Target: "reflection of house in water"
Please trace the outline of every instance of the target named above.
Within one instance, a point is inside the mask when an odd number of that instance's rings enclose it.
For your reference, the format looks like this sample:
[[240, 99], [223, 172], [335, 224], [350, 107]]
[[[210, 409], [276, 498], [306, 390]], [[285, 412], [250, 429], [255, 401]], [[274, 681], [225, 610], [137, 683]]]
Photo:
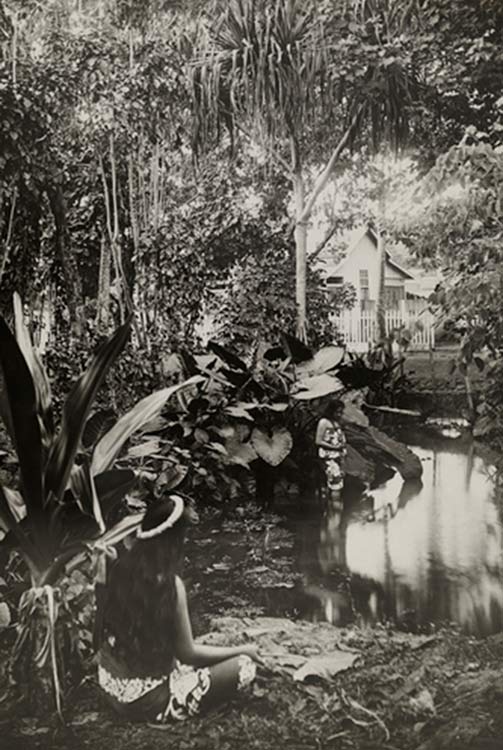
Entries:
[[[494, 495], [494, 487], [482, 459], [471, 452], [464, 453], [446, 441], [439, 450], [413, 448], [424, 462], [423, 484], [412, 489], [408, 500], [402, 496], [394, 506], [396, 513], [376, 514], [376, 520], [370, 523], [359, 520], [349, 520], [346, 538], [346, 562], [352, 573], [374, 581], [382, 586], [386, 616], [403, 618], [413, 610], [416, 623], [456, 621], [469, 631], [482, 634], [499, 630], [503, 625], [503, 588], [501, 581], [503, 570], [502, 532]], [[396, 495], [396, 489], [389, 494], [392, 502]], [[385, 486], [379, 494], [385, 494]]]

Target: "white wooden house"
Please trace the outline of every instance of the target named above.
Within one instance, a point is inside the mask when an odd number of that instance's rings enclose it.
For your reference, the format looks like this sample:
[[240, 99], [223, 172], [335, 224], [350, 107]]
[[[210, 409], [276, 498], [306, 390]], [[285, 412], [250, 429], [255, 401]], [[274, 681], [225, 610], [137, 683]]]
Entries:
[[[326, 264], [325, 269], [327, 289], [335, 291], [344, 283], [351, 283], [356, 291], [356, 302], [353, 309], [344, 311], [333, 318], [349, 349], [364, 351], [377, 340], [377, 329], [376, 310], [380, 281], [380, 256], [379, 247], [380, 239], [376, 231], [370, 226], [365, 226], [355, 234], [344, 259], [335, 265]], [[433, 319], [427, 309], [427, 302], [416, 294], [417, 283], [414, 275], [394, 261], [390, 253], [385, 250], [385, 273], [384, 286], [387, 329], [409, 328], [414, 330], [414, 337], [411, 343], [413, 349], [427, 349], [434, 344]]]

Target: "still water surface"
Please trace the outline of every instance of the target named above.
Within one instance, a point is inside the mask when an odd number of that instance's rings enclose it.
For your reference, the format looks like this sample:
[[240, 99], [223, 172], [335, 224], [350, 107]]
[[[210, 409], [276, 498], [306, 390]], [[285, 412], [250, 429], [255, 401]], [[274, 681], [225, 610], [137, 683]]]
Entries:
[[[321, 520], [302, 521], [297, 527], [299, 543], [299, 564], [304, 576], [304, 593], [311, 602], [302, 614], [313, 619], [322, 619], [339, 625], [355, 619], [368, 623], [389, 619], [410, 627], [428, 627], [429, 623], [455, 622], [468, 632], [484, 634], [503, 630], [503, 538], [501, 492], [497, 490], [496, 470], [488, 460], [477, 454], [472, 442], [464, 438], [452, 439], [420, 434], [406, 441], [422, 460], [423, 474], [421, 481], [405, 482], [398, 475], [370, 493], [372, 497], [342, 514], [331, 512]], [[344, 570], [348, 576], [347, 586], [341, 585], [340, 575]]]

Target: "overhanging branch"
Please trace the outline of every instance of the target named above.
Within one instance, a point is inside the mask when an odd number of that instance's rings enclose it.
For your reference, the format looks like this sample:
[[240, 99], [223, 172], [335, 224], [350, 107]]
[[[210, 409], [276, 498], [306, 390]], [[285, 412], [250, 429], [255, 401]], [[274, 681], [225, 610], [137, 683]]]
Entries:
[[342, 151], [343, 151], [348, 142], [352, 132], [355, 127], [362, 112], [364, 106], [362, 103], [353, 116], [349, 125], [334, 150], [329, 160], [324, 168], [317, 177], [313, 188], [309, 196], [305, 202], [304, 207], [300, 215], [296, 217], [290, 228], [289, 235], [293, 232], [296, 225], [305, 223], [310, 217], [313, 208], [319, 195], [325, 187]]

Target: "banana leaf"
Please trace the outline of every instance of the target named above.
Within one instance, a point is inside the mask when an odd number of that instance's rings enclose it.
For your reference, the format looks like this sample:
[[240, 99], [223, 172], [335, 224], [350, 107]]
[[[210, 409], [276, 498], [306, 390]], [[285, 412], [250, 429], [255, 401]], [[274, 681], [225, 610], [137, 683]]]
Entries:
[[32, 376], [22, 352], [14, 336], [7, 325], [3, 317], [0, 317], [0, 367], [2, 371], [12, 424], [13, 438], [18, 458], [24, 499], [29, 513], [33, 512], [40, 523], [43, 513], [42, 456], [42, 448], [40, 424], [38, 416], [35, 388]]
[[177, 392], [188, 387], [197, 385], [205, 380], [200, 376], [194, 376], [183, 382], [160, 390], [142, 399], [127, 413], [120, 418], [116, 423], [100, 440], [94, 449], [91, 464], [92, 475], [97, 475], [109, 469], [120, 452], [123, 446], [132, 434], [161, 413], [167, 401]]
[[48, 461], [46, 475], [46, 491], [52, 491], [57, 501], [62, 498], [68, 483], [70, 475], [84, 428], [97, 392], [102, 384], [110, 367], [124, 347], [130, 332], [130, 321], [126, 321], [97, 351], [87, 369], [74, 385], [67, 398], [64, 406], [60, 431], [52, 446]]

